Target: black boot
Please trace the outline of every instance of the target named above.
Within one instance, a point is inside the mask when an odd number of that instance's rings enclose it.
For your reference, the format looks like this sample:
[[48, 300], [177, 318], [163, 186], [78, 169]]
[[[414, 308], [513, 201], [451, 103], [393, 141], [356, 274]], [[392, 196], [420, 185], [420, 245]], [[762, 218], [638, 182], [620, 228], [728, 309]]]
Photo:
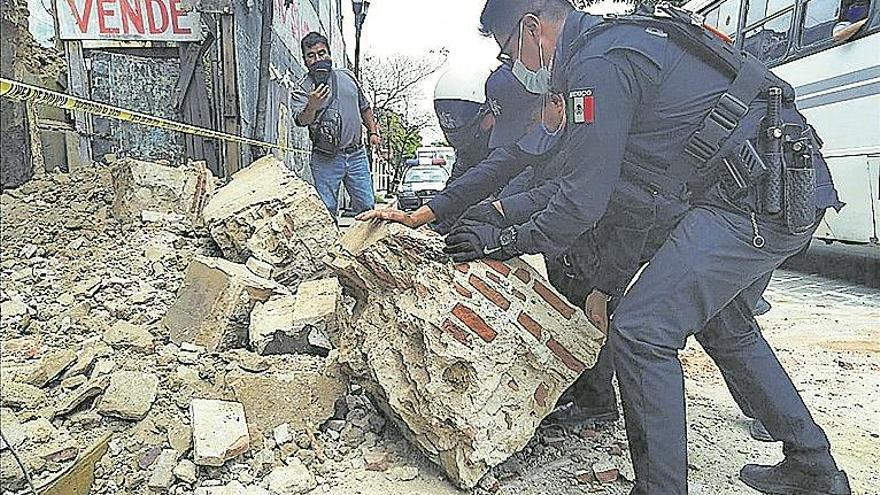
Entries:
[[774, 442], [776, 441], [768, 431], [761, 421], [756, 419], [753, 419], [750, 424], [749, 427], [750, 436], [754, 439], [763, 442]]
[[557, 409], [545, 418], [545, 422], [596, 429], [600, 429], [613, 423], [619, 419], [619, 413], [616, 406], [612, 409], [607, 409], [603, 410], [587, 408], [580, 406], [576, 403], [571, 403]]
[[766, 494], [783, 495], [851, 495], [851, 491], [845, 471], [817, 472], [802, 464], [786, 459], [778, 464], [771, 466], [748, 464], [741, 469], [739, 476], [742, 482], [753, 489]]

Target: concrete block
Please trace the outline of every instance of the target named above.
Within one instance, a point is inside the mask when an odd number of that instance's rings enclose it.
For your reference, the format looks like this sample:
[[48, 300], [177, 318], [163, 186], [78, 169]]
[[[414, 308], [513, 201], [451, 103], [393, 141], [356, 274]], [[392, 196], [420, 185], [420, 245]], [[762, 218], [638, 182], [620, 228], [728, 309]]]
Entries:
[[190, 408], [193, 432], [193, 458], [194, 464], [208, 466], [221, 466], [228, 460], [236, 457], [247, 451], [250, 446], [250, 439], [243, 404], [236, 402], [200, 399], [193, 399]]
[[113, 176], [113, 187], [115, 195], [111, 211], [117, 218], [126, 219], [139, 218], [144, 211], [181, 215], [195, 222], [201, 220], [201, 215], [205, 205], [214, 193], [215, 179], [203, 161], [180, 167], [174, 167], [130, 159], [121, 159], [115, 165]]

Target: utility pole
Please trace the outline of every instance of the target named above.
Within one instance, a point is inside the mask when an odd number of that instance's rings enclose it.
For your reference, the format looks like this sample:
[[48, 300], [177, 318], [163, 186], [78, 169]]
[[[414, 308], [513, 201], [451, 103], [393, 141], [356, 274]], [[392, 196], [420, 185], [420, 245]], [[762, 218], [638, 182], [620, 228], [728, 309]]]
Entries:
[[370, 4], [370, 0], [352, 0], [352, 6], [355, 17], [355, 75], [359, 80], [360, 74], [360, 53], [362, 28], [366, 18]]

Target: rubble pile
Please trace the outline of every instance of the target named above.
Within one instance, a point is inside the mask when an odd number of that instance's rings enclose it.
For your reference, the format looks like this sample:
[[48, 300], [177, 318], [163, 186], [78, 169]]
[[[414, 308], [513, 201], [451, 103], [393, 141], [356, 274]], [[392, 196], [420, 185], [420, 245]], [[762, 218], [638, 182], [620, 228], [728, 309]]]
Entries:
[[41, 490], [70, 472], [87, 471], [86, 488], [53, 493], [92, 494], [255, 495], [333, 494], [371, 472], [396, 483], [438, 477], [425, 456], [459, 486], [472, 487], [488, 472], [477, 493], [497, 491], [490, 483], [512, 454], [534, 448], [536, 428], [578, 373], [593, 363], [603, 337], [522, 262], [451, 265], [440, 251], [440, 239], [430, 232], [359, 223], [342, 238], [313, 189], [287, 172], [275, 158], [262, 158], [219, 189], [199, 165], [177, 169], [127, 160], [40, 178], [0, 196], [3, 220], [0, 277], [0, 425], [8, 444], [0, 445], [0, 483], [8, 491], [25, 490], [26, 478], [11, 454], [14, 449]]
[[394, 418], [404, 434], [459, 485], [471, 489], [488, 471], [528, 444], [541, 420], [550, 413], [560, 396], [585, 368], [592, 366], [605, 337], [585, 317], [548, 286], [529, 265], [518, 259], [505, 263], [489, 260], [452, 266], [442, 252], [442, 240], [434, 233], [381, 223], [362, 223], [351, 228], [328, 256], [328, 263], [345, 282], [359, 293], [352, 324], [341, 328], [332, 337], [353, 377], [368, 390], [390, 417]]
[[235, 174], [229, 184], [220, 189], [205, 207], [203, 215], [211, 234], [227, 259], [250, 266], [262, 266], [266, 271], [262, 276], [293, 285], [300, 280], [306, 279], [323, 268], [321, 261], [328, 248], [338, 238], [338, 229], [312, 186], [298, 178], [273, 156], [267, 156]]

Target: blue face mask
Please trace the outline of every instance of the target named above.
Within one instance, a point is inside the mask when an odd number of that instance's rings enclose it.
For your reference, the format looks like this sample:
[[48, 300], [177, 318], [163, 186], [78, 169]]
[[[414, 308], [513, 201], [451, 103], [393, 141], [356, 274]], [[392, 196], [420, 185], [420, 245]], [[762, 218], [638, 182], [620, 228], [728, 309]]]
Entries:
[[525, 66], [521, 59], [524, 25], [522, 20], [519, 27], [519, 43], [517, 57], [512, 66], [512, 73], [528, 92], [535, 94], [545, 94], [549, 92], [550, 88], [551, 71], [544, 64], [543, 44], [539, 41], [538, 45], [541, 68], [536, 71], [532, 71]]

